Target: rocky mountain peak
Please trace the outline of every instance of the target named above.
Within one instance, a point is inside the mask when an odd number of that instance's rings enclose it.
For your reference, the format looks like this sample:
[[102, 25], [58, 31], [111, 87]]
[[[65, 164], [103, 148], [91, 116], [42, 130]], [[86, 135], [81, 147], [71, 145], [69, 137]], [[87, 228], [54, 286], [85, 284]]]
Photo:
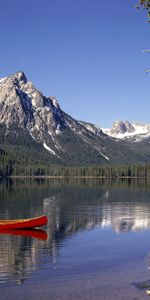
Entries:
[[111, 134], [123, 134], [127, 132], [130, 133], [135, 131], [135, 128], [134, 127], [130, 122], [126, 121], [115, 121], [113, 124], [111, 131]]
[[19, 71], [15, 73], [14, 76], [19, 82], [27, 83], [27, 79], [23, 71]]
[[150, 135], [150, 124], [146, 124], [139, 122], [134, 122], [130, 123], [129, 121], [115, 121], [111, 129], [106, 129], [104, 128], [102, 129], [105, 134], [114, 138], [119, 139], [137, 142], [149, 139]]
[[67, 160], [70, 160], [70, 154], [73, 160], [76, 160], [76, 151], [80, 153], [80, 160], [82, 164], [82, 161], [85, 154], [88, 162], [90, 154], [94, 155], [94, 159], [92, 158], [91, 162], [98, 159], [98, 161], [108, 161], [109, 159], [105, 153], [105, 147], [99, 140], [102, 134], [101, 130], [92, 124], [83, 124], [62, 111], [55, 96], [46, 97], [34, 86], [32, 82], [28, 81], [23, 71], [20, 71], [16, 73], [0, 80], [0, 124], [3, 129], [4, 127], [4, 139], [7, 140], [7, 136], [13, 134], [17, 136], [19, 129], [22, 133], [26, 132], [30, 139], [32, 139], [37, 143], [41, 144], [50, 154], [60, 159], [60, 157], [67, 157]]
[[10, 75], [8, 78], [7, 76], [7, 81], [10, 82], [10, 81], [19, 86], [20, 87], [24, 84], [25, 84], [27, 83], [27, 79], [23, 71], [20, 71], [16, 72], [17, 73]]
[[[20, 71], [7, 77], [0, 80], [0, 111], [1, 109], [0, 118], [0, 123], [4, 124], [8, 126], [14, 124], [22, 128], [28, 128], [32, 129], [32, 133], [36, 131], [36, 135], [41, 135], [41, 132], [45, 130], [44, 128], [49, 127], [53, 124], [56, 128], [55, 121], [56, 109], [60, 110], [58, 103], [55, 97], [51, 97], [51, 99], [44, 97], [42, 93], [36, 89], [32, 82], [28, 81], [23, 71]], [[48, 120], [50, 124], [47, 124]]]
[[[82, 165], [85, 161], [91, 164], [96, 162], [103, 163], [114, 161], [118, 162], [119, 156], [121, 161], [126, 162], [130, 156], [130, 149], [124, 148], [124, 150], [121, 143], [121, 151], [118, 151], [119, 144], [118, 140], [112, 139], [112, 137], [119, 139], [127, 139], [128, 136], [132, 137], [140, 133], [142, 137], [150, 137], [150, 129], [149, 125], [142, 125], [131, 123], [127, 121], [118, 121], [114, 122], [112, 129], [103, 129], [93, 124], [76, 120], [67, 114], [61, 109], [55, 96], [46, 97], [36, 88], [32, 82], [28, 81], [23, 71], [19, 71], [14, 74], [4, 78], [0, 79], [0, 117], [1, 143], [6, 142], [8, 145], [10, 140], [15, 144], [16, 139], [18, 144], [24, 142], [24, 136], [27, 141], [27, 144], [32, 141], [46, 151], [62, 163], [63, 160], [70, 165], [74, 162]], [[139, 157], [135, 152], [135, 156], [139, 159]], [[143, 161], [147, 160], [143, 155]], [[121, 154], [123, 150], [124, 155]], [[15, 138], [19, 135], [19, 138]], [[108, 134], [111, 138], [107, 136]]]

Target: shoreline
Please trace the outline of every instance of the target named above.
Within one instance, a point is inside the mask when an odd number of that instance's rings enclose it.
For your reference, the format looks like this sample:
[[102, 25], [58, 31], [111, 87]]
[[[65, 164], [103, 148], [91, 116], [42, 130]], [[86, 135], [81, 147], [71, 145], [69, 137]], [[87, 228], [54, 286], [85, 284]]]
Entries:
[[46, 179], [56, 179], [54, 178], [59, 179], [108, 179], [112, 180], [113, 178], [113, 180], [120, 179], [148, 179], [149, 181], [150, 177], [136, 176], [120, 176], [114, 177], [98, 176], [62, 176], [64, 175], [60, 176], [51, 176], [45, 175], [35, 176], [19, 175], [15, 175], [13, 176], [8, 176], [6, 177], [0, 176], [1, 179], [7, 179], [24, 178], [28, 178], [35, 179], [33, 178], [41, 179], [39, 178]]

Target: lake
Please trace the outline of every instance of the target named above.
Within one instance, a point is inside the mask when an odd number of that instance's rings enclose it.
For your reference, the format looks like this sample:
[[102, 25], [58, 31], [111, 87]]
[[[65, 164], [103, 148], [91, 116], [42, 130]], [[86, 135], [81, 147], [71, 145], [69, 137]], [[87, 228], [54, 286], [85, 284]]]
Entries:
[[77, 299], [116, 300], [147, 299], [148, 297], [145, 292], [146, 287], [150, 286], [150, 181], [124, 180], [120, 181], [112, 180], [88, 179], [13, 179], [0, 182], [0, 219], [25, 218], [34, 217], [44, 214], [48, 215], [48, 225], [41, 231], [35, 230], [26, 232], [0, 233], [0, 299], [52, 299], [72, 300]]

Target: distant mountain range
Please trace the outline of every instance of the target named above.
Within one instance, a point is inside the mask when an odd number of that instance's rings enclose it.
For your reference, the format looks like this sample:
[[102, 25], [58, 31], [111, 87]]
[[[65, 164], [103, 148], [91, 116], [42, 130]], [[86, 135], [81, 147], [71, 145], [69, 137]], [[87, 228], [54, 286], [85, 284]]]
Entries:
[[32, 82], [28, 81], [23, 72], [18, 72], [7, 77], [0, 79], [0, 147], [5, 150], [15, 147], [20, 154], [22, 150], [27, 153], [32, 151], [32, 155], [35, 156], [40, 153], [40, 159], [55, 164], [73, 166], [103, 164], [109, 164], [145, 163], [150, 161], [150, 125], [139, 124], [126, 121], [118, 121], [114, 123], [112, 129], [104, 129], [93, 124], [77, 120], [70, 116], [61, 109], [56, 98], [51, 96], [45, 97], [40, 91], [36, 89]]
[[137, 142], [145, 140], [145, 141], [150, 138], [150, 124], [145, 124], [136, 122], [132, 123], [131, 123], [127, 121], [117, 121], [113, 123], [112, 129], [102, 129], [104, 133], [108, 135], [117, 139], [127, 140]]

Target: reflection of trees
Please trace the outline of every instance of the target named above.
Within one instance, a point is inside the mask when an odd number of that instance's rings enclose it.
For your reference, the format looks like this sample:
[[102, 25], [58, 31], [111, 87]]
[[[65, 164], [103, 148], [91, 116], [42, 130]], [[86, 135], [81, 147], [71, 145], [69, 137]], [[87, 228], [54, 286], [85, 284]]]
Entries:
[[19, 284], [23, 283], [26, 278], [30, 276], [31, 272], [31, 271], [35, 270], [39, 262], [39, 251], [42, 247], [42, 241], [31, 239], [33, 238], [27, 237], [16, 236], [4, 235], [0, 235], [0, 267], [1, 265], [0, 272], [0, 282], [5, 282], [13, 280], [14, 281], [18, 284]]
[[47, 230], [48, 236], [48, 240], [44, 242], [27, 237], [0, 235], [0, 282], [7, 280], [14, 280], [19, 284], [23, 282], [30, 275], [32, 271], [37, 269], [42, 260], [43, 250], [49, 257], [50, 266], [55, 267], [62, 240], [80, 231], [90, 230], [96, 227], [101, 228], [111, 227], [116, 233], [125, 232], [145, 229], [150, 227], [150, 205], [149, 201], [150, 191], [148, 187], [141, 189], [135, 181], [127, 186], [127, 183], [119, 184], [117, 189], [117, 183], [91, 180], [72, 181], [58, 180], [49, 180], [43, 181], [39, 180], [26, 180], [6, 182], [0, 185], [0, 218], [13, 218], [30, 217], [45, 213], [49, 219]]
[[57, 209], [58, 201], [52, 203], [47, 199], [45, 200], [50, 223], [49, 232], [51, 237], [61, 238], [72, 233], [77, 232], [81, 230], [87, 230], [92, 229], [96, 227], [112, 227], [115, 232], [124, 232], [140, 230], [145, 229], [150, 227], [150, 210], [147, 209], [147, 204], [139, 205], [132, 205], [132, 202], [130, 205], [126, 205], [126, 203], [123, 205], [112, 204], [108, 202], [101, 203], [100, 206], [87, 206], [87, 209], [85, 206], [77, 207], [71, 211], [71, 206], [69, 210], [65, 212], [61, 215], [62, 211], [59, 206]]
[[[117, 233], [122, 232], [137, 231], [149, 228], [150, 226], [150, 210], [149, 195], [144, 195], [143, 192], [141, 194], [133, 192], [133, 194], [128, 191], [124, 191], [108, 190], [95, 190], [91, 191], [88, 189], [84, 190], [70, 189], [60, 191], [56, 196], [55, 196], [44, 199], [44, 209], [49, 218], [49, 226], [48, 230], [49, 236], [49, 242], [52, 241], [58, 245], [61, 240], [68, 236], [72, 235], [72, 234], [82, 230], [89, 230], [97, 227], [101, 228], [110, 227]], [[136, 202], [132, 201], [133, 195], [137, 200]], [[142, 202], [142, 200], [147, 201], [148, 202]]]

